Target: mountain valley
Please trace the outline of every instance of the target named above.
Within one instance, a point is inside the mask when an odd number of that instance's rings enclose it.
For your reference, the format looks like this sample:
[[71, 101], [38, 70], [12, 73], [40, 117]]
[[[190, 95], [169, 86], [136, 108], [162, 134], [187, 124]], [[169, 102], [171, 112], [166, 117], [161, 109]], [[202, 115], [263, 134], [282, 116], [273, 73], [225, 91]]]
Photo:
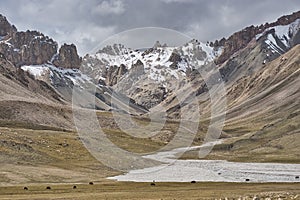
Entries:
[[[111, 183], [105, 178], [122, 174], [118, 170], [102, 164], [86, 145], [90, 142], [80, 133], [74, 112], [80, 111], [93, 114], [106, 137], [115, 145], [127, 151], [140, 155], [152, 154], [162, 149], [166, 151], [189, 145], [196, 146], [208, 142], [222, 140], [221, 144], [216, 144], [208, 155], [199, 159], [199, 151], [191, 149], [178, 156], [178, 160], [223, 160], [241, 162], [300, 164], [300, 42], [300, 11], [292, 14], [280, 17], [277, 21], [257, 26], [250, 26], [226, 38], [206, 43], [193, 39], [179, 46], [169, 46], [153, 40], [153, 46], [143, 49], [132, 49], [121, 44], [111, 44], [97, 50], [94, 54], [78, 55], [77, 48], [74, 44], [64, 44], [59, 47], [58, 43], [49, 37], [37, 31], [18, 31], [16, 27], [8, 22], [5, 16], [0, 15], [0, 157], [2, 163], [0, 173], [0, 186], [14, 186], [24, 184], [61, 184], [97, 182]], [[107, 154], [107, 159], [113, 157]], [[138, 168], [132, 164], [132, 169]]]

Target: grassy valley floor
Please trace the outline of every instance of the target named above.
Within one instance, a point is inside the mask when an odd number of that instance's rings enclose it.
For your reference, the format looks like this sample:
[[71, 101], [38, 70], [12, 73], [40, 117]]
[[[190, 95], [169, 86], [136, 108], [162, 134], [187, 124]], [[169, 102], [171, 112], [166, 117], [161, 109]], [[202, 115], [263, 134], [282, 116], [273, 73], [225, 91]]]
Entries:
[[[119, 175], [121, 173], [113, 170], [98, 162], [85, 148], [76, 132], [49, 127], [13, 122], [1, 122], [0, 133], [0, 199], [12, 200], [19, 199], [27, 200], [54, 199], [66, 200], [81, 199], [87, 200], [96, 199], [221, 199], [237, 199], [241, 197], [245, 199], [253, 199], [256, 195], [262, 199], [268, 198], [275, 199], [300, 199], [300, 183], [183, 183], [156, 183], [155, 187], [147, 183], [119, 182], [109, 180], [105, 177]], [[138, 138], [128, 135], [117, 129], [111, 120], [112, 116], [108, 112], [99, 114], [103, 128], [109, 139], [117, 145], [129, 151], [140, 153], [151, 153], [165, 145], [172, 137], [178, 126], [174, 121], [166, 124], [163, 131], [170, 133], [169, 137], [143, 138]], [[242, 151], [240, 141], [255, 137], [255, 141], [250, 155], [259, 155], [254, 151], [263, 145], [253, 130], [252, 134], [236, 137], [228, 140], [228, 144], [217, 146], [208, 159], [226, 159], [226, 154], [234, 156], [236, 161], [246, 161], [234, 155], [243, 155], [247, 156], [246, 151]], [[269, 152], [269, 155], [276, 155], [282, 151], [282, 156], [289, 152], [293, 160], [289, 163], [298, 163], [297, 155], [298, 143], [290, 143], [290, 148], [277, 148], [278, 151]], [[281, 139], [271, 134], [266, 142], [274, 146], [290, 140], [298, 141], [297, 133], [292, 133]], [[196, 159], [190, 151], [183, 157]], [[147, 119], [136, 119], [138, 123], [147, 124]], [[51, 190], [46, 190], [47, 186], [51, 186]], [[88, 185], [91, 180], [95, 185]], [[226, 149], [233, 144], [234, 148]], [[194, 145], [201, 144], [197, 140]], [[285, 156], [281, 162], [287, 161]], [[72, 189], [75, 184], [78, 189]], [[202, 137], [201, 130], [198, 137]], [[262, 159], [265, 152], [261, 152]], [[238, 154], [239, 150], [244, 154]], [[25, 186], [29, 190], [23, 190]], [[229, 129], [224, 129], [228, 133]]]
[[44, 184], [27, 185], [28, 190], [24, 190], [22, 186], [0, 187], [0, 199], [15, 200], [19, 199], [28, 200], [36, 200], [41, 199], [45, 200], [52, 199], [74, 200], [81, 199], [87, 200], [102, 199], [147, 199], [151, 200], [162, 199], [168, 200], [181, 199], [240, 199], [253, 199], [257, 197], [261, 199], [300, 199], [300, 183], [288, 183], [284, 184], [278, 183], [264, 183], [260, 184], [246, 183], [156, 183], [155, 187], [147, 183], [119, 182], [102, 181], [93, 185], [83, 184], [76, 184], [77, 189], [73, 189], [74, 184], [50, 184], [51, 190], [45, 190], [48, 185]]

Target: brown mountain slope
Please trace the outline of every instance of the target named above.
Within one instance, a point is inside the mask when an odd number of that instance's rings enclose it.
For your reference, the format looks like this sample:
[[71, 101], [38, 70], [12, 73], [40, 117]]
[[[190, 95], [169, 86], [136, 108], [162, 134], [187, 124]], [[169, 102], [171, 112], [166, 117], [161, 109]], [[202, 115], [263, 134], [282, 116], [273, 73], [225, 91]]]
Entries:
[[[300, 146], [300, 89], [300, 45], [297, 45], [285, 54], [265, 65], [261, 69], [249, 76], [244, 76], [227, 88], [227, 92], [228, 107], [225, 126], [223, 130], [230, 138], [223, 144], [215, 146], [215, 150], [208, 158], [242, 161], [277, 162], [283, 162], [300, 163], [300, 154], [299, 150]], [[189, 152], [183, 157], [188, 158], [196, 157], [196, 152]]]
[[[238, 111], [249, 110], [255, 110], [261, 108], [264, 113], [268, 110], [275, 110], [282, 107], [284, 108], [293, 107], [294, 111], [300, 108], [299, 100], [300, 94], [299, 90], [300, 86], [300, 57], [298, 56], [300, 52], [300, 46], [298, 45], [285, 54], [265, 66], [256, 73], [250, 76], [246, 76], [240, 79], [228, 90], [228, 94], [227, 96], [230, 101], [229, 105], [230, 109], [228, 112], [228, 116], [230, 120], [241, 117]], [[245, 112], [244, 115], [248, 115]], [[285, 109], [282, 109], [283, 112]]]
[[[296, 20], [300, 18], [300, 10], [289, 15], [281, 16], [283, 17], [278, 18], [275, 22], [262, 24], [259, 26], [252, 26], [254, 25], [244, 28], [244, 29], [233, 34], [228, 38], [226, 39], [224, 38], [219, 41], [217, 41], [213, 44], [216, 46], [224, 46], [224, 50], [217, 60], [216, 59], [216, 63], [220, 64], [224, 62], [230, 58], [234, 53], [246, 47], [257, 34], [261, 34], [262, 33], [268, 28], [280, 25], [287, 25]], [[295, 36], [293, 39], [296, 44], [298, 42], [294, 40], [299, 40], [299, 35]]]
[[285, 54], [268, 64], [261, 70], [249, 77], [245, 77], [239, 80], [231, 89], [228, 93], [229, 98], [238, 93], [238, 97], [230, 103], [230, 109], [228, 113], [227, 127], [231, 128], [235, 127], [234, 131], [226, 130], [234, 134], [238, 134], [238, 127], [249, 130], [249, 134], [241, 140], [233, 143], [233, 149], [250, 151], [250, 153], [258, 154], [258, 157], [272, 152], [273, 160], [278, 154], [277, 158], [279, 161], [281, 156], [287, 160], [299, 162], [300, 155], [298, 150], [300, 147], [300, 123], [299, 125], [300, 117], [300, 59], [299, 55], [300, 51], [300, 46], [298, 45]]
[[0, 106], [1, 110], [0, 115], [0, 123], [4, 124], [11, 123], [24, 123], [44, 125], [65, 128], [71, 128], [72, 121], [70, 109], [66, 109], [66, 104], [60, 95], [55, 92], [50, 86], [43, 82], [36, 80], [30, 75], [22, 70], [15, 67], [8, 61], [4, 58], [0, 58]]

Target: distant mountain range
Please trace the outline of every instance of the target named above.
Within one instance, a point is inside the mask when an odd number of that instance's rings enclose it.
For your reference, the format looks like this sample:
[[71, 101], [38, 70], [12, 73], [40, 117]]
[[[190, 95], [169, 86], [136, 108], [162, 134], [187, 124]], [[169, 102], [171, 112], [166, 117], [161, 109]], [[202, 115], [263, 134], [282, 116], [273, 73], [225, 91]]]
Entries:
[[[299, 121], [300, 105], [300, 75], [300, 11], [289, 15], [281, 17], [275, 22], [257, 26], [250, 26], [225, 39], [204, 43], [194, 39], [181, 46], [171, 47], [156, 42], [152, 48], [140, 50], [131, 49], [121, 44], [112, 44], [98, 51], [93, 55], [87, 55], [82, 58], [77, 54], [76, 46], [65, 44], [60, 47], [54, 40], [37, 31], [18, 31], [16, 27], [10, 24], [4, 16], [0, 15], [0, 108], [0, 120], [7, 121], [18, 121], [70, 129], [74, 128], [72, 120], [72, 89], [87, 90], [86, 95], [90, 95], [96, 98], [95, 105], [85, 101], [85, 97], [78, 101], [78, 106], [85, 108], [110, 111], [114, 110], [134, 115], [146, 115], [155, 111], [160, 106], [164, 107], [170, 119], [180, 119], [181, 113], [185, 112], [192, 116], [196, 110], [188, 103], [191, 96], [197, 96], [201, 110], [201, 114], [209, 119], [211, 106], [207, 84], [199, 72], [204, 69], [208, 75], [207, 79], [213, 85], [224, 81], [226, 90], [227, 106], [226, 125], [235, 128], [231, 130], [224, 130], [226, 134], [239, 135], [253, 126], [257, 126], [260, 132], [256, 132], [253, 137], [257, 137], [267, 129], [283, 129], [282, 135], [276, 135], [277, 140], [289, 134], [299, 134], [300, 129], [299, 124], [288, 127], [289, 122]], [[180, 103], [176, 97], [178, 91], [185, 91], [184, 99]], [[96, 85], [96, 91], [88, 91], [91, 85]], [[114, 99], [121, 103], [110, 103]], [[222, 77], [216, 78], [218, 72]], [[128, 100], [128, 105], [122, 104]]]

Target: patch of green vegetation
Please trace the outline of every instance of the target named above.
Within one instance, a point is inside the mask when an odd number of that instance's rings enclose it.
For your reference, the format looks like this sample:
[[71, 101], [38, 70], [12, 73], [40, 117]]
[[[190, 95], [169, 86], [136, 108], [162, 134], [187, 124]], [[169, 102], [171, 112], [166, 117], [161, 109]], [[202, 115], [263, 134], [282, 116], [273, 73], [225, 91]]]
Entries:
[[36, 124], [31, 123], [27, 122], [13, 121], [0, 120], [0, 127], [18, 128], [28, 129], [37, 130], [48, 130], [55, 131], [70, 132], [70, 130], [68, 130], [61, 128], [49, 126]]
[[119, 130], [105, 129], [103, 129], [104, 133], [108, 136], [109, 140], [110, 140], [119, 147], [128, 151], [136, 153], [147, 153], [156, 151], [164, 145], [162, 142], [154, 141], [149, 138], [140, 138], [134, 137]]

